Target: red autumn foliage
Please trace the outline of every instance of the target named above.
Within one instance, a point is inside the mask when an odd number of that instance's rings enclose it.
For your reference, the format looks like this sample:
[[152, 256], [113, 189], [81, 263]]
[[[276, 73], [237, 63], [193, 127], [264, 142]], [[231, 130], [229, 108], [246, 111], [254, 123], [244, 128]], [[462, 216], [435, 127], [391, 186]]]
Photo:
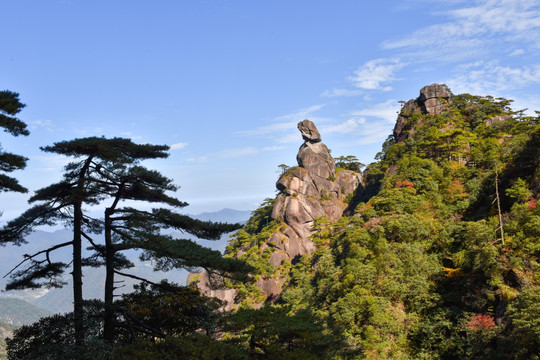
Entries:
[[495, 325], [494, 319], [491, 315], [485, 314], [478, 314], [471, 317], [467, 324], [468, 327], [474, 331], [485, 331], [493, 329]]
[[372, 233], [378, 230], [381, 226], [382, 222], [380, 218], [374, 217], [364, 224], [364, 228], [365, 228]]
[[410, 181], [406, 179], [405, 180], [401, 180], [396, 182], [395, 187], [396, 188], [414, 188], [414, 184]]
[[529, 210], [531, 210], [535, 208], [537, 204], [537, 202], [535, 198], [534, 197], [530, 197], [532, 198], [529, 200], [528, 206]]

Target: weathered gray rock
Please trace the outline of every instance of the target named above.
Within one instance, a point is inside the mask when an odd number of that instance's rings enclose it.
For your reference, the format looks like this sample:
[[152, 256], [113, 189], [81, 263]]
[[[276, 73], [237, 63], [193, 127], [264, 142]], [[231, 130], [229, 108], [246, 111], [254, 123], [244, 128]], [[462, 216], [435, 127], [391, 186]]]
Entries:
[[421, 109], [416, 100], [412, 99], [405, 103], [400, 112], [394, 128], [393, 133], [394, 138], [397, 142], [401, 142], [405, 140], [408, 136], [409, 130], [409, 126], [408, 128], [409, 123], [408, 119], [413, 113], [421, 111]]
[[224, 303], [222, 310], [229, 311], [233, 309], [236, 295], [236, 289], [228, 289], [222, 288], [223, 279], [216, 275], [211, 275], [206, 271], [204, 270], [199, 272], [189, 273], [187, 279], [188, 284], [195, 282], [197, 282], [197, 286], [201, 292], [207, 296], [216, 298], [223, 301]]
[[326, 179], [335, 173], [335, 164], [333, 158], [331, 157], [327, 147], [321, 142], [311, 143], [313, 142], [306, 141], [300, 148], [297, 157], [297, 161], [299, 166], [307, 170], [311, 176], [316, 176], [320, 178]]
[[508, 120], [511, 117], [507, 115], [501, 115], [499, 116], [495, 116], [485, 119], [484, 122], [486, 125], [487, 126], [492, 126], [494, 123], [501, 122]]
[[319, 142], [322, 140], [320, 134], [312, 121], [306, 119], [306, 120], [301, 121], [298, 125], [298, 129], [300, 130], [302, 136], [305, 141], [314, 142]]
[[410, 100], [404, 104], [398, 116], [393, 132], [394, 139], [398, 142], [402, 142], [411, 137], [415, 134], [416, 130], [421, 124], [419, 123], [411, 124], [409, 120], [412, 114], [420, 111], [426, 114], [437, 115], [443, 112], [447, 107], [450, 95], [444, 86], [437, 84], [434, 84], [423, 87], [420, 91], [419, 98]]
[[287, 254], [282, 250], [276, 250], [271, 256], [268, 262], [275, 266], [279, 266], [282, 262], [283, 260], [288, 258]]
[[[297, 124], [304, 142], [300, 147], [297, 157], [298, 166], [290, 169], [281, 176], [275, 185], [279, 191], [271, 213], [272, 219], [279, 219], [283, 222], [276, 231], [258, 248], [261, 254], [269, 247], [274, 249], [268, 261], [279, 270], [271, 277], [262, 277], [257, 280], [257, 285], [265, 295], [267, 301], [274, 302], [279, 296], [286, 279], [279, 269], [283, 262], [294, 262], [304, 255], [311, 255], [316, 249], [315, 243], [310, 238], [313, 233], [312, 227], [317, 218], [326, 217], [331, 221], [335, 221], [339, 219], [348, 205], [346, 201], [362, 184], [361, 174], [349, 170], [337, 169], [334, 161], [327, 147], [322, 143], [320, 134], [313, 122], [305, 120]], [[212, 288], [212, 280], [205, 271], [199, 278], [199, 287], [205, 294], [219, 298], [227, 303], [224, 309], [232, 309], [236, 293], [233, 289], [227, 290], [216, 290]], [[240, 253], [248, 249], [242, 249]]]
[[434, 84], [423, 87], [420, 91], [420, 95], [417, 101], [424, 102], [429, 99], [438, 98], [448, 100], [450, 96], [448, 92], [445, 88], [445, 87], [439, 84]]
[[[282, 278], [278, 279], [274, 278], [260, 278], [257, 282], [257, 287], [259, 287], [267, 298], [267, 300], [272, 301], [277, 299], [282, 290], [282, 286], [286, 280]], [[258, 305], [261, 306], [262, 304]]]
[[448, 100], [450, 96], [446, 89], [442, 85], [438, 84], [431, 84], [433, 85], [426, 86], [420, 90], [420, 95], [417, 100], [421, 107], [424, 112], [432, 115], [436, 115], [441, 113], [445, 108], [448, 103]]
[[276, 199], [271, 216], [275, 219], [281, 219], [288, 227], [282, 233], [289, 238], [289, 246], [284, 247], [288, 256], [292, 261], [299, 255], [310, 255], [315, 249], [315, 244], [309, 239], [313, 232], [312, 227], [316, 219], [325, 216], [334, 221], [341, 217], [347, 206], [345, 199], [361, 185], [361, 178], [360, 174], [347, 170], [336, 171], [335, 163], [328, 149], [320, 140], [320, 135], [314, 124], [308, 120], [304, 120], [297, 125], [305, 141], [301, 146], [297, 155], [298, 167], [293, 168], [283, 174], [276, 184], [280, 193]]

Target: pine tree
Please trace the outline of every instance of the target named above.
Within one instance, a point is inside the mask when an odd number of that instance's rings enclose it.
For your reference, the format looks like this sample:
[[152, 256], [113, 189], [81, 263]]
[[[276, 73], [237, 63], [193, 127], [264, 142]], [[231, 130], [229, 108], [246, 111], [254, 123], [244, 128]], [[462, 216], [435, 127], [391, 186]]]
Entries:
[[[82, 237], [89, 238], [88, 233], [99, 231], [100, 223], [92, 220], [83, 213], [83, 204], [96, 205], [106, 196], [101, 185], [93, 180], [92, 174], [105, 164], [125, 165], [147, 158], [162, 158], [167, 157], [168, 146], [144, 145], [135, 144], [131, 140], [119, 138], [108, 139], [96, 137], [90, 137], [55, 143], [53, 146], [42, 147], [43, 151], [55, 153], [80, 159], [71, 163], [66, 166], [63, 180], [39, 190], [30, 198], [29, 203], [40, 202], [9, 223], [0, 232], [0, 244], [11, 243], [19, 245], [25, 242], [24, 237], [37, 226], [55, 224], [61, 221], [73, 229], [73, 240], [53, 246], [26, 257], [16, 268], [11, 271], [12, 279], [5, 289], [37, 288], [44, 285], [57, 287], [63, 285], [61, 276], [69, 264], [51, 261], [50, 253], [62, 247], [71, 246], [73, 250], [72, 267], [75, 325], [75, 333], [77, 344], [82, 344], [84, 340], [83, 312], [82, 273]], [[15, 272], [23, 263], [28, 263], [27, 267]], [[46, 259], [38, 258], [44, 254]]]
[[230, 259], [223, 259], [220, 253], [203, 247], [190, 240], [184, 239], [177, 239], [172, 236], [163, 234], [162, 230], [167, 229], [180, 230], [204, 239], [217, 240], [222, 234], [238, 229], [241, 224], [225, 224], [200, 221], [164, 208], [153, 209], [149, 212], [131, 207], [118, 207], [121, 202], [127, 200], [148, 203], [158, 203], [180, 208], [188, 204], [167, 195], [166, 191], [174, 191], [178, 188], [173, 185], [171, 180], [158, 173], [139, 166], [126, 167], [103, 164], [96, 173], [93, 181], [101, 185], [105, 195], [109, 195], [111, 203], [104, 211], [104, 224], [105, 248], [95, 247], [105, 258], [106, 273], [104, 338], [111, 343], [114, 339], [114, 278], [116, 274], [146, 281], [135, 276], [119, 271], [126, 263], [125, 258], [118, 252], [129, 249], [141, 249], [145, 251], [146, 257], [155, 260], [162, 269], [203, 267], [224, 272], [236, 271], [242, 268], [242, 262]]
[[[227, 224], [199, 221], [163, 208], [145, 211], [130, 207], [121, 207], [122, 202], [127, 200], [148, 203], [158, 203], [178, 208], [184, 207], [188, 204], [166, 194], [178, 190], [171, 180], [156, 172], [137, 165], [141, 160], [167, 157], [168, 147], [163, 145], [135, 144], [127, 139], [109, 139], [92, 137], [57, 143], [42, 150], [83, 159], [68, 165], [62, 181], [37, 191], [30, 201], [40, 203], [6, 225], [0, 233], [2, 243], [11, 242], [18, 245], [24, 242], [24, 237], [37, 226], [54, 224], [61, 220], [73, 228], [73, 240], [27, 256], [21, 263], [30, 263], [27, 268], [12, 273], [12, 280], [6, 287], [10, 289], [34, 288], [42, 286], [62, 286], [61, 275], [69, 264], [50, 261], [49, 253], [65, 246], [73, 246], [73, 271], [75, 332], [79, 344], [83, 342], [84, 334], [82, 324], [82, 266], [106, 266], [104, 338], [111, 343], [114, 339], [114, 278], [115, 274], [146, 280], [120, 271], [133, 265], [120, 251], [131, 249], [141, 249], [145, 251], [145, 259], [154, 258], [158, 268], [166, 270], [173, 268], [192, 268], [201, 267], [222, 274], [230, 273], [247, 274], [250, 269], [235, 259], [223, 259], [220, 253], [203, 247], [188, 239], [177, 239], [161, 233], [161, 229], [173, 229], [192, 234], [200, 238], [218, 240], [222, 234], [238, 229], [241, 224]], [[82, 205], [98, 205], [106, 200], [111, 203], [104, 211], [104, 219], [93, 219], [83, 212]], [[82, 259], [82, 238], [89, 241], [96, 253], [88, 258]], [[99, 244], [91, 235], [104, 232], [105, 245]], [[37, 258], [44, 253], [45, 259]]]
[[[14, 136], [24, 135], [25, 136], [29, 135], [26, 124], [15, 117], [25, 106], [19, 99], [19, 94], [8, 90], [0, 91], [0, 126], [4, 131], [9, 133]], [[5, 172], [10, 172], [22, 169], [26, 166], [27, 158], [23, 156], [2, 151], [2, 147], [0, 145], [0, 171]], [[28, 190], [20, 185], [18, 181], [14, 178], [0, 173], [0, 192], [11, 191], [24, 193]]]

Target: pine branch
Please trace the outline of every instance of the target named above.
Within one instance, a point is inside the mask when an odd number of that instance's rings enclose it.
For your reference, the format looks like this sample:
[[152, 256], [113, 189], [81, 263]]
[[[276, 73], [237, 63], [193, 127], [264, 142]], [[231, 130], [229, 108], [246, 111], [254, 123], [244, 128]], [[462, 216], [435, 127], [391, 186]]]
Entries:
[[[12, 273], [23, 264], [41, 254], [46, 253], [46, 256], [49, 263], [51, 263], [49, 256], [50, 252], [66, 246], [74, 244], [73, 243], [73, 241], [69, 241], [61, 244], [59, 244], [45, 250], [43, 250], [31, 255], [25, 254], [24, 256], [25, 258], [18, 264], [13, 268], [6, 274], [2, 277], [5, 278], [8, 276]], [[38, 262], [37, 261], [35, 262], [39, 264], [45, 261]]]

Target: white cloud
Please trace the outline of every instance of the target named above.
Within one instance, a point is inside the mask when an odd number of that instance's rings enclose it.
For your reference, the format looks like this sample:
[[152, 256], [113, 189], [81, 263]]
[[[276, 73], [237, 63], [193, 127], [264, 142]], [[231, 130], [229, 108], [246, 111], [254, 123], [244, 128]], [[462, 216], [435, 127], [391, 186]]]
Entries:
[[369, 90], [382, 90], [386, 91], [391, 90], [391, 87], [384, 85], [399, 79], [395, 78], [395, 72], [404, 66], [398, 59], [374, 59], [365, 63], [356, 70], [353, 76], [349, 78], [353, 83], [353, 85], [357, 88]]
[[457, 68], [457, 76], [446, 82], [455, 93], [465, 92], [482, 94], [483, 93], [496, 93], [501, 94], [506, 91], [526, 87], [527, 85], [540, 83], [540, 64], [517, 67], [513, 67], [500, 65], [498, 61], [491, 61], [487, 62], [481, 61], [469, 64], [465, 64]]
[[540, 11], [538, 8], [538, 2], [534, 0], [485, 0], [473, 2], [473, 6], [454, 10], [449, 12], [449, 15], [457, 19], [460, 24], [465, 25], [466, 35], [472, 35], [489, 32], [490, 33], [518, 34], [525, 31], [540, 27]]
[[351, 113], [352, 118], [338, 125], [324, 129], [324, 132], [333, 132], [347, 134], [354, 136], [354, 145], [359, 146], [381, 143], [391, 134], [395, 123], [400, 106], [396, 100], [389, 100], [382, 103], [375, 104], [370, 107], [356, 110]]
[[129, 138], [132, 140], [139, 140], [139, 141], [143, 139], [143, 137], [142, 136], [138, 136], [133, 133], [134, 132], [129, 131], [125, 131], [120, 133], [120, 136], [124, 137]]
[[297, 123], [296, 119], [292, 121], [290, 121], [273, 124], [256, 128], [256, 129], [242, 131], [237, 133], [238, 135], [249, 136], [260, 135], [264, 135], [276, 133], [285, 131], [296, 128]]
[[297, 123], [309, 117], [313, 121], [316, 119], [321, 119], [311, 116], [326, 105], [320, 104], [318, 105], [314, 105], [307, 108], [303, 108], [293, 113], [280, 116], [274, 119], [275, 123], [249, 130], [238, 132], [237, 135], [246, 136], [274, 135], [278, 135], [280, 136], [275, 140], [283, 144], [283, 138], [289, 136], [285, 133], [290, 133], [297, 130]]
[[540, 94], [527, 94], [515, 99], [515, 100], [512, 104], [512, 108], [515, 110], [523, 110], [527, 109], [524, 114], [530, 116], [535, 116], [535, 110], [540, 111]]
[[372, 120], [366, 122], [359, 131], [358, 140], [356, 141], [356, 145], [367, 145], [372, 144], [381, 143], [385, 141], [389, 134], [392, 134], [393, 124], [391, 124], [385, 120]]
[[223, 159], [239, 158], [248, 156], [255, 155], [261, 152], [268, 152], [280, 150], [286, 147], [282, 146], [268, 146], [260, 149], [252, 146], [246, 146], [248, 147], [227, 149], [204, 156], [187, 158], [186, 161], [191, 162], [205, 162], [210, 160]]
[[82, 136], [101, 136], [106, 133], [105, 132], [104, 128], [100, 127], [97, 127], [93, 128], [89, 128], [81, 129], [77, 128], [73, 130], [76, 133]]
[[190, 157], [185, 160], [188, 162], [206, 162], [210, 159], [209, 158], [208, 156], [201, 156], [197, 157]]
[[53, 125], [51, 120], [41, 119], [37, 120], [31, 121], [30, 120], [29, 125], [30, 130], [35, 130], [41, 128], [46, 130], [50, 132], [54, 131]]
[[52, 155], [43, 155], [35, 156], [30, 159], [31, 162], [36, 162], [39, 164], [36, 169], [43, 171], [60, 171], [70, 162], [74, 159], [61, 155], [50, 154]]
[[326, 90], [319, 96], [324, 97], [339, 97], [358, 96], [364, 94], [364, 90], [352, 89], [347, 89], [340, 88], [336, 89]]
[[275, 121], [291, 120], [292, 121], [299, 121], [303, 120], [310, 115], [315, 112], [321, 109], [326, 105], [324, 104], [317, 104], [309, 107], [300, 109], [296, 112], [289, 114], [280, 116], [275, 118]]
[[540, 46], [540, 11], [537, 0], [474, 0], [465, 2], [466, 5], [459, 8], [448, 8], [455, 6], [455, 3], [449, 3], [445, 9], [437, 11], [436, 15], [448, 16], [449, 21], [425, 27], [403, 37], [383, 42], [383, 48], [389, 50], [415, 50], [409, 55], [417, 59], [437, 59], [441, 61], [452, 61], [458, 59], [490, 53], [494, 48], [503, 49], [502, 42], [514, 47], [517, 41], [531, 44], [536, 47]]
[[518, 49], [514, 50], [511, 54], [510, 52], [509, 56], [517, 56], [522, 55], [526, 52], [522, 49]]
[[265, 152], [270, 151], [276, 151], [281, 150], [287, 148], [284, 146], [270, 146], [268, 147], [264, 147], [261, 151]]
[[295, 123], [295, 129], [290, 131], [290, 132], [281, 136], [275, 138], [275, 141], [280, 144], [284, 144], [297, 143], [302, 141], [301, 135], [300, 134], [297, 129]]
[[179, 142], [181, 143], [177, 143], [170, 145], [170, 149], [173, 150], [177, 150], [185, 148], [188, 144], [187, 143]]
[[379, 103], [372, 106], [371, 107], [358, 110], [352, 112], [352, 116], [362, 116], [373, 117], [383, 119], [388, 122], [394, 124], [397, 118], [397, 114], [400, 110], [400, 106], [398, 102], [394, 99], [390, 99], [382, 103]]
[[366, 120], [363, 118], [352, 118], [340, 124], [326, 126], [321, 128], [321, 133], [325, 134], [329, 133], [348, 134], [353, 132], [358, 129], [361, 125], [365, 123]]

